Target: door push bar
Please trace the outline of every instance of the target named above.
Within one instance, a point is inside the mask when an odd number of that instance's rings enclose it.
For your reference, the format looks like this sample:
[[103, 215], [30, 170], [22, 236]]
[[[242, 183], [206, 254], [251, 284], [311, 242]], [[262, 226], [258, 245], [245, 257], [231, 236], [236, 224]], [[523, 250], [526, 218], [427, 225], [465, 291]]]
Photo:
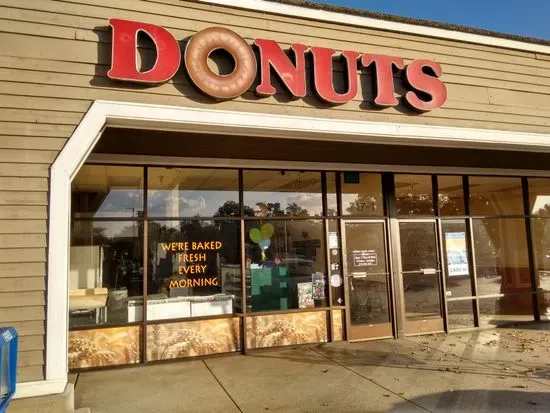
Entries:
[[442, 272], [438, 269], [432, 268], [423, 268], [419, 270], [409, 271], [402, 271], [401, 274], [416, 274], [431, 275], [436, 274]]
[[360, 272], [356, 272], [354, 273], [348, 274], [347, 277], [352, 278], [367, 278], [367, 276], [378, 276], [382, 275], [386, 276], [390, 274], [388, 273], [372, 273]]

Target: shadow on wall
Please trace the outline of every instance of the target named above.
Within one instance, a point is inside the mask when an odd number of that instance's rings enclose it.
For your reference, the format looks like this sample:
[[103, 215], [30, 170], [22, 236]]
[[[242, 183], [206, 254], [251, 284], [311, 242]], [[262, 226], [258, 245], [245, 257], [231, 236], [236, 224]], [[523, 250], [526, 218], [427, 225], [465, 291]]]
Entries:
[[[550, 411], [550, 394], [543, 392], [538, 393], [516, 390], [465, 390], [461, 391], [451, 391], [418, 397], [408, 400], [431, 411], [446, 412], [515, 412], [546, 412]], [[407, 402], [403, 402], [395, 406], [391, 411], [405, 411], [411, 405]]]
[[[103, 99], [132, 101], [138, 99], [136, 93], [158, 88], [161, 84], [126, 82], [116, 81], [108, 78], [107, 73], [111, 66], [112, 54], [112, 34], [111, 27], [107, 25], [99, 25], [92, 29], [98, 38], [97, 47], [97, 63], [95, 67], [94, 74], [89, 83], [93, 87], [104, 89]], [[174, 94], [168, 88], [147, 97], [148, 101], [154, 100], [158, 97], [158, 103], [176, 104], [183, 97], [197, 103], [212, 106], [220, 103], [199, 91], [193, 84], [184, 66], [183, 58], [186, 46], [191, 36], [182, 39], [178, 38], [182, 59], [179, 70], [170, 81], [173, 86], [181, 95]], [[359, 86], [356, 98], [357, 108], [370, 111], [388, 111], [388, 109], [373, 103], [376, 91], [375, 80], [372, 67], [360, 69], [356, 68]], [[312, 75], [313, 57], [309, 51], [306, 55], [306, 74], [307, 96], [299, 100], [298, 107], [303, 106], [322, 110], [337, 109], [340, 105], [331, 105], [326, 103], [315, 94]], [[155, 64], [157, 55], [155, 46], [151, 38], [143, 33], [139, 33], [137, 41], [137, 67], [142, 72], [152, 69]], [[399, 104], [392, 109], [410, 116], [418, 116], [422, 113], [410, 108], [405, 102], [403, 97], [407, 91], [401, 71], [394, 73], [395, 90], [398, 95]], [[209, 66], [214, 73], [224, 74], [231, 73], [234, 67], [234, 63], [227, 53], [212, 53], [209, 57]], [[333, 63], [333, 81], [336, 92], [345, 93], [348, 89], [345, 66], [337, 58]], [[290, 104], [296, 100], [288, 92], [282, 81], [272, 70], [271, 82], [277, 93], [271, 97], [278, 103]], [[260, 68], [258, 63], [258, 71], [252, 86], [240, 97], [243, 101], [274, 104], [271, 100], [258, 96], [255, 92], [255, 88], [260, 82]], [[257, 62], [261, 61], [260, 56], [257, 48], [253, 47]], [[111, 92], [116, 87], [116, 98], [109, 97]]]

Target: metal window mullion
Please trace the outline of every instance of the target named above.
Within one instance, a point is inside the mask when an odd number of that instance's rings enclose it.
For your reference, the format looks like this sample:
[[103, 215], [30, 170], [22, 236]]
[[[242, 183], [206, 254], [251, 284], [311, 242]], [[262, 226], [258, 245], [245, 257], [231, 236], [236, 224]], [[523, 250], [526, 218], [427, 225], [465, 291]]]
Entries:
[[142, 283], [143, 293], [142, 318], [143, 316], [142, 325], [142, 363], [146, 365], [148, 361], [147, 358], [147, 313], [148, 301], [147, 303], [148, 291], [148, 167], [144, 167], [144, 197], [143, 195], [144, 204], [143, 239], [143, 278]]
[[447, 334], [449, 332], [448, 321], [448, 309], [446, 299], [446, 285], [444, 265], [443, 249], [443, 245], [442, 224], [441, 219], [438, 218], [436, 221], [436, 233], [438, 245], [437, 251], [438, 255], [438, 262], [439, 270], [436, 270], [436, 275], [440, 276], [439, 277], [440, 302], [440, 307], [442, 314], [443, 318], [444, 330]]
[[473, 220], [471, 217], [467, 219], [467, 224], [466, 228], [467, 232], [467, 245], [469, 252], [469, 267], [471, 275], [471, 282], [472, 296], [475, 297], [474, 302], [474, 326], [479, 328], [479, 303], [477, 295], [477, 268], [475, 252], [475, 245], [473, 235]]
[[341, 176], [341, 172], [335, 172], [335, 180], [337, 204], [337, 213], [338, 217], [342, 217], [343, 213], [342, 198], [342, 193]]
[[247, 349], [246, 323], [247, 321], [247, 299], [246, 266], [246, 254], [245, 245], [246, 241], [245, 232], [246, 232], [244, 216], [244, 174], [243, 169], [239, 169], [238, 173], [239, 197], [240, 234], [240, 250], [241, 272], [241, 312], [244, 314], [240, 321], [240, 326], [241, 352], [246, 355]]
[[439, 198], [439, 192], [437, 175], [433, 175], [431, 176], [432, 186], [432, 191], [433, 205], [434, 215], [437, 217], [441, 216], [440, 215]]
[[540, 321], [539, 301], [537, 291], [537, 273], [538, 267], [535, 255], [533, 234], [530, 213], [530, 206], [528, 180], [526, 177], [522, 177], [522, 182], [523, 202], [524, 208], [527, 243], [529, 268], [531, 283], [531, 288], [533, 308], [533, 313], [535, 321]]

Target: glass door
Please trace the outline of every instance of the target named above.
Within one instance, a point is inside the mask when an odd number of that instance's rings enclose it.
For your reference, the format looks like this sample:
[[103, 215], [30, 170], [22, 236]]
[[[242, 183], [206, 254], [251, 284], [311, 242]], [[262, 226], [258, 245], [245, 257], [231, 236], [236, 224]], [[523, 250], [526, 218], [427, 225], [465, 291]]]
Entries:
[[401, 261], [402, 291], [404, 304], [405, 334], [412, 334], [442, 332], [444, 328], [441, 300], [441, 268], [435, 220], [399, 220], [399, 226]]
[[389, 288], [389, 270], [388, 261], [386, 225], [385, 221], [347, 221], [343, 222], [344, 230], [344, 270], [349, 307], [349, 314], [347, 318], [348, 340], [361, 340], [393, 336]]

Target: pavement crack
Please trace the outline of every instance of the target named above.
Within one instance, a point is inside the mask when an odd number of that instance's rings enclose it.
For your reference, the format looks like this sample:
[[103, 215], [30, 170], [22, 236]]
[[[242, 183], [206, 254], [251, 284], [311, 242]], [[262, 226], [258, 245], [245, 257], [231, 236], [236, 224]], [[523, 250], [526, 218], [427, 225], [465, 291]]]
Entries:
[[202, 360], [205, 366], [225, 393], [229, 398], [235, 406], [240, 413], [244, 413], [244, 412], [237, 403], [236, 401], [217, 377], [212, 370], [206, 361], [207, 360]]
[[313, 352], [327, 359], [341, 367], [362, 378], [368, 381], [390, 393], [412, 404], [425, 411], [432, 413], [431, 411], [409, 399], [408, 399], [401, 394], [397, 393], [390, 389], [373, 380], [350, 368], [336, 360], [335, 360], [324, 354], [310, 347], [309, 349]]

